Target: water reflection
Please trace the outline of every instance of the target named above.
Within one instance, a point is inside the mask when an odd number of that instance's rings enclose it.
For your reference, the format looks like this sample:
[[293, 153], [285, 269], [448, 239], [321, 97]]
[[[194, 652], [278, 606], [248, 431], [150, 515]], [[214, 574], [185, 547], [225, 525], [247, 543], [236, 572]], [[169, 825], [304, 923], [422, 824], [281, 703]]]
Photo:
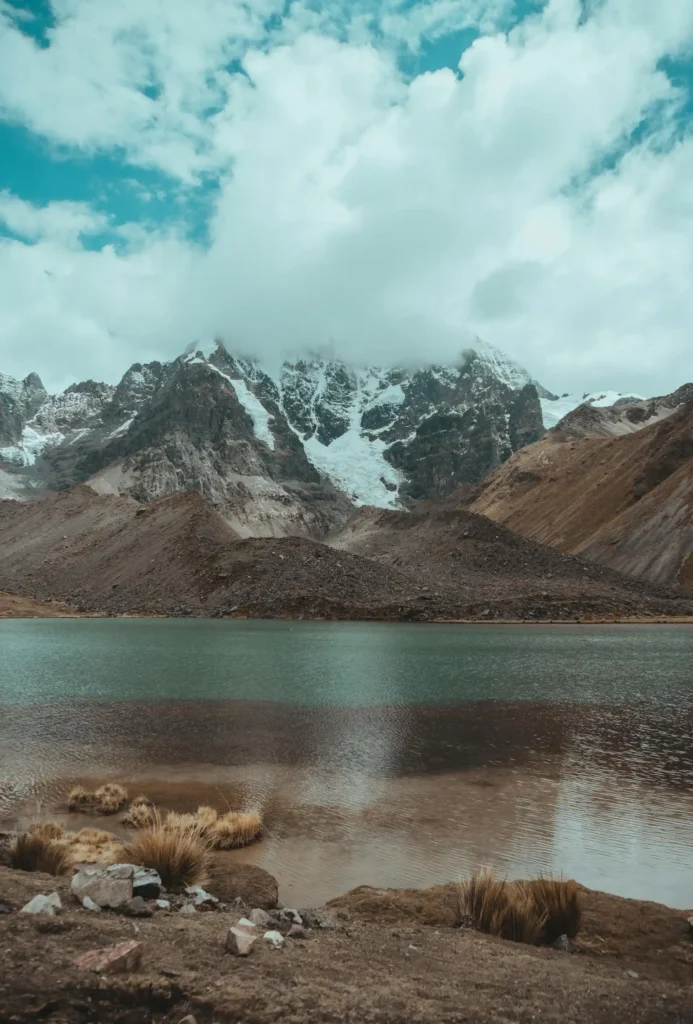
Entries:
[[45, 814], [59, 807], [73, 779], [117, 777], [167, 806], [190, 808], [201, 802], [262, 806], [270, 833], [267, 841], [238, 855], [277, 874], [285, 901], [303, 903], [326, 899], [358, 884], [420, 886], [456, 878], [481, 864], [491, 864], [510, 876], [542, 871], [567, 872], [593, 887], [687, 907], [693, 892], [693, 761], [691, 708], [659, 707], [648, 702], [620, 706], [485, 702], [453, 706], [300, 707], [270, 703], [191, 701], [79, 704], [60, 702], [5, 707], [0, 722], [0, 808], [6, 821], [28, 822], [35, 813], [34, 798], [42, 799]]

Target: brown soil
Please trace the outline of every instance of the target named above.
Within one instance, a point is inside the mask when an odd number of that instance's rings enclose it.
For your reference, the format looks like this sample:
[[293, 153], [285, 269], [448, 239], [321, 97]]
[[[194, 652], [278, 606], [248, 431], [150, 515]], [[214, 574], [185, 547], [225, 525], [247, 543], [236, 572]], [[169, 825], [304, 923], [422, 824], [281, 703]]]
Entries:
[[[282, 951], [272, 951], [259, 941], [248, 959], [237, 959], [224, 951], [225, 932], [234, 919], [230, 909], [183, 918], [166, 912], [138, 922], [107, 912], [96, 915], [75, 906], [67, 892], [67, 880], [0, 869], [0, 899], [12, 904], [14, 911], [0, 915], [0, 1021], [124, 1022], [176, 1022], [191, 1012], [198, 1023], [241, 1021], [265, 1022], [288, 1021], [454, 1022], [489, 1024], [538, 1021], [603, 1024], [689, 1021], [693, 1016], [693, 946], [684, 915], [658, 905], [625, 900], [583, 890], [585, 923], [573, 954], [519, 945], [454, 927], [457, 910], [457, 887], [452, 885], [421, 892], [359, 889], [331, 903], [330, 910], [342, 926], [337, 930], [313, 929], [307, 942], [288, 941]], [[144, 950], [142, 969], [133, 975], [102, 978], [74, 966], [73, 958], [92, 949], [132, 939], [136, 935]], [[56, 920], [15, 913], [32, 895], [59, 889], [65, 910]]]
[[97, 495], [85, 486], [32, 503], [0, 502], [0, 587], [20, 596], [71, 602], [76, 611], [102, 613], [401, 620], [561, 620], [683, 616], [693, 614], [693, 596], [684, 600], [677, 591], [654, 588], [524, 539], [481, 516], [446, 508], [411, 514], [362, 509], [329, 545], [297, 537], [240, 539], [197, 492], [179, 493], [144, 506], [125, 498]]
[[[671, 416], [636, 433], [618, 437], [576, 436], [571, 417], [536, 443], [520, 451], [479, 485], [474, 494], [461, 496], [461, 503], [525, 536], [565, 552], [574, 553], [653, 582], [692, 585], [690, 560], [693, 555], [693, 402]], [[573, 417], [587, 413], [578, 409]]]
[[42, 602], [12, 594], [0, 593], [0, 618], [44, 618], [73, 617], [78, 614], [67, 604], [55, 601]]

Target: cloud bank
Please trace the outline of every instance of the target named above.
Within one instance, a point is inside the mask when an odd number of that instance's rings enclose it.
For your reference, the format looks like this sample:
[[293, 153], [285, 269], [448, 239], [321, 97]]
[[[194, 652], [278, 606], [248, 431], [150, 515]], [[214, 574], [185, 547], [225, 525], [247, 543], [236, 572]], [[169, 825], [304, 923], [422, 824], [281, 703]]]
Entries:
[[[685, 79], [693, 36], [693, 7], [688, 0], [552, 1], [528, 14], [506, 0], [434, 0], [409, 6], [397, 2], [320, 5], [202, 0], [194, 9], [182, 1], [53, 0], [54, 23], [38, 41], [27, 32], [28, 20], [0, 0], [0, 116], [25, 127], [61, 155], [117, 154], [125, 175], [155, 171], [172, 197], [204, 192], [210, 198], [205, 240], [195, 239], [182, 215], [122, 222], [106, 206], [55, 199], [40, 204], [3, 190], [0, 199], [0, 369], [17, 375], [37, 369], [53, 387], [87, 376], [114, 380], [132, 361], [176, 356], [193, 340], [222, 336], [230, 348], [272, 359], [305, 349], [332, 350], [356, 361], [394, 362], [453, 359], [475, 332], [522, 362], [550, 389], [579, 391], [611, 386], [655, 394], [693, 377], [693, 128]], [[461, 38], [459, 67], [435, 67], [436, 44]], [[405, 69], [426, 50], [431, 68], [412, 75]]]

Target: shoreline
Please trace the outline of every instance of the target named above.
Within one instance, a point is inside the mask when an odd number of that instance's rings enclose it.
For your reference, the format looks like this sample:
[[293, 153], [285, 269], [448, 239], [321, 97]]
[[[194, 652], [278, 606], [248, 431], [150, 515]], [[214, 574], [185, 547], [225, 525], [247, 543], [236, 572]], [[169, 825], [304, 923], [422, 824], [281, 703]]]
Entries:
[[[363, 885], [317, 909], [324, 923], [313, 923], [303, 941], [287, 939], [279, 951], [259, 939], [248, 957], [236, 957], [224, 950], [226, 933], [243, 911], [233, 906], [233, 884], [218, 890], [223, 903], [214, 910], [182, 916], [176, 911], [158, 911], [137, 921], [111, 910], [95, 914], [83, 908], [71, 897], [67, 879], [0, 868], [0, 894], [12, 908], [0, 916], [0, 935], [6, 968], [0, 976], [0, 1019], [24, 1024], [44, 1016], [78, 1024], [131, 1020], [179, 1024], [191, 1014], [197, 1024], [246, 1020], [266, 1024], [285, 1019], [302, 1023], [365, 1019], [376, 1024], [400, 1024], [405, 1020], [441, 1024], [470, 1020], [484, 1024], [518, 1021], [612, 1024], [636, 1020], [643, 1024], [692, 1019], [693, 995], [690, 984], [693, 942], [686, 914], [656, 903], [622, 898], [579, 887], [584, 919], [576, 940], [565, 949], [516, 943], [480, 933], [459, 921], [459, 885], [452, 883], [427, 889], [374, 889]], [[79, 955], [127, 941], [139, 944], [142, 962], [121, 974], [99, 976], [74, 964]], [[55, 919], [18, 913], [33, 895], [59, 892], [63, 908]]]
[[275, 615], [265, 616], [203, 614], [175, 615], [152, 611], [113, 612], [101, 611], [81, 611], [64, 601], [58, 600], [45, 601], [0, 591], [0, 620], [65, 619], [180, 619], [198, 620], [323, 622], [336, 623], [348, 622], [388, 624], [431, 625], [485, 625], [489, 626], [510, 625], [536, 626], [657, 625], [693, 625], [693, 616], [631, 616], [566, 619], [516, 618], [432, 618], [424, 620], [411, 618], [344, 617]]

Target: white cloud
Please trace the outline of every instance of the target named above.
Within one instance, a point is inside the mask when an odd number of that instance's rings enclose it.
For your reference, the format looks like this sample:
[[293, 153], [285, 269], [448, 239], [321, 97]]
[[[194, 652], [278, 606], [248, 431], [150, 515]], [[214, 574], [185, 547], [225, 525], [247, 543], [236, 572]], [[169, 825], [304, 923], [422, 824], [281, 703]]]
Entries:
[[[57, 141], [92, 147], [125, 146], [133, 159], [153, 163], [189, 182], [201, 170], [221, 169], [223, 175], [206, 251], [166, 232], [126, 226], [130, 252], [84, 252], [74, 244], [85, 209], [32, 212], [5, 198], [5, 208], [44, 218], [34, 244], [0, 242], [0, 363], [6, 372], [41, 371], [51, 378], [117, 375], [131, 360], [176, 355], [191, 339], [221, 334], [233, 345], [274, 355], [286, 349], [329, 344], [359, 360], [453, 358], [470, 329], [508, 350], [551, 388], [665, 390], [693, 376], [693, 299], [687, 287], [693, 273], [693, 142], [688, 135], [671, 145], [671, 119], [682, 99], [660, 67], [663, 56], [682, 53], [693, 41], [693, 8], [688, 1], [603, 0], [585, 21], [578, 0], [556, 0], [506, 35], [491, 31], [507, 14], [507, 5], [435, 0], [409, 10], [391, 1], [378, 8], [299, 4], [269, 38], [262, 25], [272, 9], [206, 0], [191, 19], [182, 4], [118, 5], [63, 0], [49, 48], [39, 50], [13, 30], [0, 41], [0, 95], [14, 116]], [[397, 69], [395, 50], [492, 16], [492, 26], [461, 58], [461, 77], [447, 68], [406, 81]], [[8, 63], [31, 71], [17, 88], [7, 71]], [[242, 59], [244, 72], [232, 74], [223, 67], [233, 55]], [[646, 116], [650, 129], [635, 145], [630, 136]], [[155, 100], [136, 90], [147, 83], [161, 88]], [[94, 46], [87, 62], [78, 56], [88, 44]], [[41, 105], [52, 89], [55, 108]], [[59, 235], [60, 216], [73, 225]]]
[[51, 202], [41, 207], [26, 201], [5, 190], [0, 193], [0, 224], [13, 234], [30, 241], [50, 239], [70, 247], [80, 244], [80, 237], [94, 235], [108, 228], [108, 217], [93, 210], [87, 203], [75, 202]]

